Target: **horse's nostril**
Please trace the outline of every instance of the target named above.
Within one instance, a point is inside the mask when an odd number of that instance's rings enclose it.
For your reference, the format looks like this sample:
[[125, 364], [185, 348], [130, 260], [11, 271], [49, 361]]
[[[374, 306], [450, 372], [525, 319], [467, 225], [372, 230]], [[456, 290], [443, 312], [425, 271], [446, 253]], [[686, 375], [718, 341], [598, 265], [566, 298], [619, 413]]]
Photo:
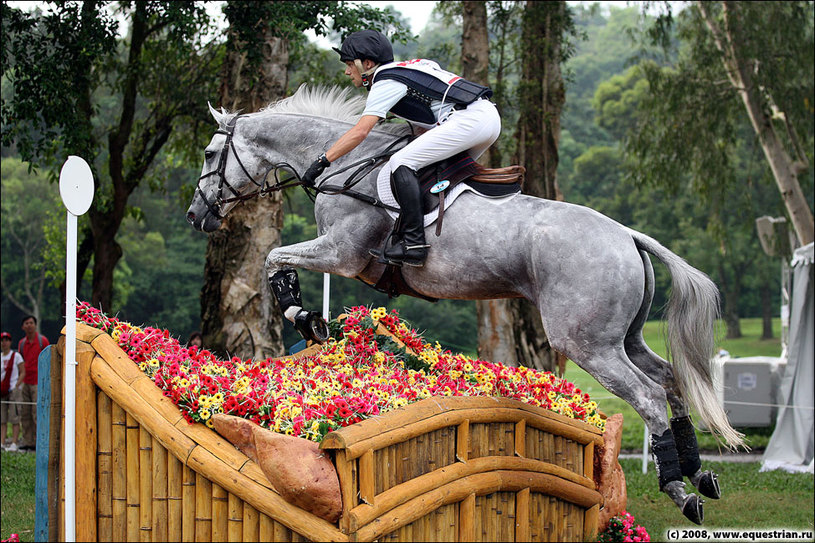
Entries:
[[196, 218], [194, 213], [192, 212], [188, 212], [186, 216], [187, 220], [190, 224], [193, 224]]

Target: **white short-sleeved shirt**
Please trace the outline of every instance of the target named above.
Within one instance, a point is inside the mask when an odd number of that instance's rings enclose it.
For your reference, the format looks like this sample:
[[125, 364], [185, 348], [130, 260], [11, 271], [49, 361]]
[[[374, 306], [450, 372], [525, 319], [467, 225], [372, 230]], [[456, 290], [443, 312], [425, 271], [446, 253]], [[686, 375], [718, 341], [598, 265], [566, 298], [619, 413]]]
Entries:
[[[385, 118], [387, 114], [408, 92], [408, 85], [391, 79], [384, 79], [374, 83], [368, 95], [365, 108], [362, 115], [374, 115], [381, 118]], [[451, 101], [444, 104], [439, 100], [433, 100], [429, 106], [436, 120], [437, 121], [447, 115], [454, 105]], [[428, 124], [411, 121], [420, 126], [427, 128], [432, 128], [436, 124]]]
[[10, 357], [14, 356], [14, 361], [12, 365], [9, 387], [10, 391], [14, 389], [17, 383], [19, 376], [19, 372], [18, 365], [23, 363], [22, 356], [16, 351], [10, 350], [8, 355], [2, 355], [2, 358], [0, 368], [0, 380], [5, 376], [6, 365]]

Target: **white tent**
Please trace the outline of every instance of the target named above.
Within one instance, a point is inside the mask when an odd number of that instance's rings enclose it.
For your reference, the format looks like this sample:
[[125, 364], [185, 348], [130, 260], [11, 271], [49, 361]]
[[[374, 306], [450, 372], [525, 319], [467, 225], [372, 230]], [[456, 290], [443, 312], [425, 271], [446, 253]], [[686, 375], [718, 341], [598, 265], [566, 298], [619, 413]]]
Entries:
[[813, 472], [813, 458], [815, 454], [815, 364], [815, 304], [813, 290], [815, 286], [813, 275], [815, 258], [812, 243], [796, 250], [791, 263], [792, 273], [790, 304], [790, 329], [787, 365], [778, 396], [780, 404], [775, 429], [764, 454], [761, 471], [780, 469], [792, 472]]

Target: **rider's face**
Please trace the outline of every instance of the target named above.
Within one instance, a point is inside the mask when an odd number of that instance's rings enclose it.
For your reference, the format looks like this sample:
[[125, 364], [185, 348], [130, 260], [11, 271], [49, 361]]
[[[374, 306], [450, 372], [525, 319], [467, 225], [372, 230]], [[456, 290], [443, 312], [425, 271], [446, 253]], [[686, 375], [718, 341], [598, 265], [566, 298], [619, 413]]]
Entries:
[[362, 78], [360, 73], [358, 69], [353, 61], [346, 61], [345, 64], [346, 64], [345, 75], [349, 76], [356, 87], [362, 87]]

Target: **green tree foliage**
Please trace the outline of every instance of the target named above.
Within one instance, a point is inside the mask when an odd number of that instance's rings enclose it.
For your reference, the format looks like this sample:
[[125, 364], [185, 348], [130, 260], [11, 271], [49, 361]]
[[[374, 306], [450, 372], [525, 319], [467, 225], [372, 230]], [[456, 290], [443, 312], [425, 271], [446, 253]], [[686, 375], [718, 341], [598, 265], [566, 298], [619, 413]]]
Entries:
[[[24, 160], [56, 171], [67, 154], [77, 154], [90, 163], [97, 188], [89, 215], [89, 228], [84, 229], [80, 238], [79, 277], [93, 258], [92, 301], [106, 310], [113, 309], [114, 272], [123, 252], [115, 237], [128, 210], [128, 197], [147, 178], [155, 188], [162, 182], [154, 173], [154, 161], [166, 144], [188, 145], [195, 139], [188, 136], [171, 140], [179, 124], [193, 128], [198, 120], [206, 117], [206, 99], [215, 83], [213, 53], [201, 40], [210, 28], [203, 6], [188, 2], [119, 2], [55, 3], [48, 12], [25, 13], [3, 2], [3, 30], [2, 67], [10, 92], [2, 107], [2, 141], [4, 146], [14, 146]], [[128, 22], [128, 37], [120, 39], [113, 9]]]
[[2, 234], [1, 242], [2, 248], [1, 274], [2, 296], [15, 306], [20, 313], [35, 315], [40, 325], [45, 318], [52, 319], [60, 313], [58, 291], [50, 284], [44, 264], [46, 248], [45, 231], [54, 221], [65, 220], [64, 210], [56, 186], [51, 183], [44, 172], [28, 171], [28, 165], [16, 158], [2, 158], [2, 194], [0, 219]]

